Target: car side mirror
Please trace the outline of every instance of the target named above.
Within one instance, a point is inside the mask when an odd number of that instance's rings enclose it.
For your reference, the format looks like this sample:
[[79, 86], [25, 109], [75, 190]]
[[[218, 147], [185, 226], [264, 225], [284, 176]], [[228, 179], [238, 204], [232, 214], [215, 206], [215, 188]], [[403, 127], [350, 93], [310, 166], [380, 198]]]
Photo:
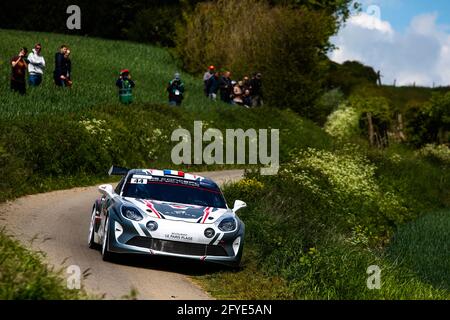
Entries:
[[98, 189], [100, 193], [108, 197], [113, 198], [115, 195], [115, 193], [112, 185], [108, 184], [103, 184], [105, 185], [100, 185]]
[[236, 212], [241, 209], [247, 207], [247, 204], [244, 202], [240, 200], [236, 200], [234, 204], [234, 206], [232, 210], [234, 211], [232, 212]]

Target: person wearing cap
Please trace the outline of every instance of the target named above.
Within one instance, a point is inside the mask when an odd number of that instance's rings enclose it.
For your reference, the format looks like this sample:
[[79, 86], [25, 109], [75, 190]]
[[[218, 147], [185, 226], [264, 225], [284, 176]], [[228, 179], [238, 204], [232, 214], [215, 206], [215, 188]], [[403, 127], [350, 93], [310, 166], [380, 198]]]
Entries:
[[125, 70], [121, 70], [119, 78], [116, 82], [116, 85], [119, 89], [119, 99], [121, 103], [126, 104], [131, 104], [133, 100], [132, 90], [135, 86], [134, 82], [131, 78], [130, 71], [127, 69], [123, 69]]
[[27, 48], [24, 47], [20, 49], [19, 54], [11, 59], [11, 80], [10, 84], [11, 86], [11, 90], [15, 92], [19, 92], [22, 96], [26, 94], [26, 72], [28, 65], [26, 58], [28, 52]]
[[35, 87], [39, 86], [42, 82], [43, 75], [46, 64], [44, 58], [41, 54], [42, 47], [40, 43], [37, 43], [31, 53], [28, 56], [28, 71], [29, 75], [28, 82], [31, 87]]
[[183, 98], [184, 90], [184, 84], [181, 79], [179, 73], [175, 73], [174, 78], [174, 79], [170, 81], [167, 87], [167, 91], [169, 94], [169, 104], [172, 105], [180, 106], [182, 102]]
[[204, 91], [206, 96], [209, 96], [207, 85], [208, 81], [215, 73], [215, 68], [212, 64], [211, 66], [209, 66], [207, 71], [205, 73], [203, 77], [204, 85]]
[[219, 91], [220, 74], [219, 72], [215, 72], [208, 80], [206, 84], [206, 88], [209, 99], [216, 101], [217, 97], [218, 89]]

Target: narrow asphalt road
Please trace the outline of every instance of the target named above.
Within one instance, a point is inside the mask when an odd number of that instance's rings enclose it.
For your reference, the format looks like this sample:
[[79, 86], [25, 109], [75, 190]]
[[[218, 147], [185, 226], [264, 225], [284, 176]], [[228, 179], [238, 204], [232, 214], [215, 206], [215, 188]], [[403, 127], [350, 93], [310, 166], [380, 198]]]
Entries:
[[[88, 293], [104, 297], [108, 299], [121, 299], [130, 294], [132, 289], [136, 290], [138, 299], [212, 299], [209, 295], [189, 279], [189, 275], [197, 275], [217, 271], [218, 267], [190, 261], [169, 258], [124, 256], [112, 263], [104, 262], [99, 251], [88, 248], [87, 241], [92, 204], [99, 195], [96, 186], [52, 192], [28, 196], [0, 205], [0, 226], [5, 226], [8, 233], [18, 239], [26, 246], [45, 253], [46, 261], [57, 270], [62, 270], [64, 276], [69, 277], [67, 267], [73, 265], [79, 266], [82, 272], [86, 271], [89, 275], [82, 279], [82, 285]], [[209, 172], [202, 174], [220, 184], [240, 180], [243, 174], [243, 170], [229, 170], [231, 171]]]

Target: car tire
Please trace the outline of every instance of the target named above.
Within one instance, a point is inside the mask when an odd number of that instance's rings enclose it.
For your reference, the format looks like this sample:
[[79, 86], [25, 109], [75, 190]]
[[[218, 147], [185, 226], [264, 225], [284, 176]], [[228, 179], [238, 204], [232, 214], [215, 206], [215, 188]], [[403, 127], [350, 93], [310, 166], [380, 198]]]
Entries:
[[89, 248], [93, 249], [97, 249], [101, 246], [95, 242], [95, 225], [96, 213], [97, 209], [94, 205], [91, 216], [91, 220], [89, 229], [89, 233], [88, 244]]
[[109, 217], [107, 217], [105, 222], [103, 238], [102, 245], [102, 249], [101, 251], [103, 260], [106, 261], [111, 261], [112, 259], [112, 253], [108, 251], [109, 233]]

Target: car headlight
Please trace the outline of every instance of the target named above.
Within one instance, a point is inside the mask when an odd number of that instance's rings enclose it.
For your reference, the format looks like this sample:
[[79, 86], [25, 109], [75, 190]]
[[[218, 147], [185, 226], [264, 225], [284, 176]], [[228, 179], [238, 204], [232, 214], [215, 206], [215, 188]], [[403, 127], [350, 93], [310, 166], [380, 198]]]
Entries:
[[147, 229], [150, 231], [156, 231], [158, 229], [158, 225], [156, 221], [149, 221], [146, 225]]
[[213, 238], [215, 234], [215, 233], [214, 229], [210, 228], [207, 228], [204, 232], [205, 237], [209, 238]]
[[141, 221], [143, 218], [142, 214], [135, 208], [126, 206], [122, 206], [121, 210], [124, 217], [135, 221]]
[[230, 217], [231, 218], [226, 218], [221, 221], [218, 226], [219, 229], [224, 232], [229, 232], [235, 230], [237, 226], [236, 220], [235, 219]]

